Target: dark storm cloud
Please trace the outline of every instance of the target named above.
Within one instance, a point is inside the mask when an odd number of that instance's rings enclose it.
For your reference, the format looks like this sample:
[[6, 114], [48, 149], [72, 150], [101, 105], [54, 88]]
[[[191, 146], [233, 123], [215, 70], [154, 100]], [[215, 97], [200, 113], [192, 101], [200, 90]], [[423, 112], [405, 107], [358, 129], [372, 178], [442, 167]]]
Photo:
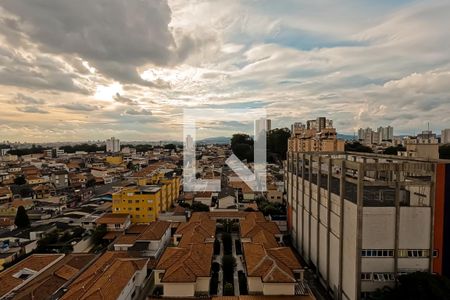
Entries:
[[180, 60], [178, 53], [184, 58], [192, 47], [188, 37], [184, 38], [178, 52], [172, 34], [168, 26], [171, 20], [171, 11], [166, 0], [160, 0], [64, 0], [4, 0], [0, 4], [5, 10], [18, 17], [15, 21], [9, 20], [8, 32], [13, 31], [21, 32], [29, 36], [32, 41], [38, 44], [42, 51], [59, 54], [76, 54], [86, 60], [101, 72], [124, 83], [133, 83], [161, 87], [159, 83], [153, 83], [142, 80], [135, 69], [145, 64], [168, 65]]

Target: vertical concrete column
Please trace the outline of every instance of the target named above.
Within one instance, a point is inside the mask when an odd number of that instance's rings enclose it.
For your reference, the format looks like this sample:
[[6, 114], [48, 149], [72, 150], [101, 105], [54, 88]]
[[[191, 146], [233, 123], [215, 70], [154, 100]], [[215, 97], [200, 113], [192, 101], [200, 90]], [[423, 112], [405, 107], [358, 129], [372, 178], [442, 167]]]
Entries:
[[430, 214], [431, 212], [430, 224], [430, 251], [429, 268], [430, 272], [433, 272], [433, 264], [434, 240], [434, 236], [435, 230], [434, 226], [435, 220], [435, 196], [436, 190], [435, 192], [436, 184], [436, 177], [437, 163], [433, 163], [432, 165], [431, 163], [431, 168], [432, 176], [431, 174], [430, 193], [430, 201], [431, 209]]
[[321, 189], [321, 169], [322, 159], [321, 155], [318, 155], [318, 160], [317, 181], [317, 195], [316, 197], [317, 203], [316, 207], [317, 211], [317, 223], [316, 230], [317, 234], [316, 241], [317, 239], [316, 250], [316, 254], [317, 262], [316, 273], [318, 276], [320, 272], [319, 270], [320, 264], [321, 266], [320, 255], [320, 225], [321, 221], [320, 214]]
[[301, 233], [301, 252], [303, 256], [305, 251], [304, 243], [305, 237], [304, 238], [305, 218], [305, 196], [304, 192], [305, 186], [305, 157], [306, 157], [304, 153], [302, 155], [302, 171], [301, 169], [302, 175], [302, 181], [301, 185], [302, 189], [301, 194], [301, 208], [302, 206], [301, 212], [302, 216]]
[[356, 251], [356, 262], [355, 266], [356, 266], [355, 274], [356, 278], [355, 277], [356, 283], [356, 292], [355, 299], [360, 299], [361, 295], [361, 261], [362, 239], [363, 216], [364, 196], [364, 189], [365, 161], [364, 157], [363, 163], [359, 163], [357, 170], [358, 174], [357, 193], [357, 225], [356, 232], [357, 230]]
[[[395, 173], [395, 179], [394, 183], [395, 187], [395, 200], [394, 198], [395, 204], [395, 232], [394, 239], [395, 237], [394, 244], [394, 274], [397, 279], [398, 273], [398, 269], [399, 247], [399, 238], [400, 216], [400, 184], [399, 180], [400, 176], [400, 165], [399, 163], [395, 164], [394, 172], [389, 172], [392, 173], [396, 172]], [[392, 179], [394, 176], [391, 176]]]
[[329, 156], [328, 161], [328, 167], [327, 188], [328, 186], [327, 195], [327, 246], [327, 277], [326, 275], [327, 284], [329, 284], [330, 280], [330, 248], [331, 228], [330, 230], [331, 222], [330, 220], [331, 216], [331, 196], [332, 174], [332, 164], [333, 162], [331, 156]]
[[340, 221], [339, 228], [340, 226], [339, 233], [339, 282], [337, 299], [340, 300], [342, 299], [343, 286], [342, 288], [343, 280], [343, 250], [344, 228], [344, 205], [345, 197], [346, 167], [345, 160], [342, 160], [341, 164], [340, 185]]

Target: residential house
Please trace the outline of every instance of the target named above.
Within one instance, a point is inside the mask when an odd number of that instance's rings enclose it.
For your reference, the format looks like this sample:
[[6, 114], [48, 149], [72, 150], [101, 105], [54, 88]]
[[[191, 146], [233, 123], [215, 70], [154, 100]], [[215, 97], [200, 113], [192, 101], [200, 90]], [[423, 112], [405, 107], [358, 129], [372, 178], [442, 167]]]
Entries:
[[69, 185], [69, 179], [68, 172], [65, 170], [58, 170], [54, 172], [53, 171], [50, 177], [50, 182], [54, 185], [56, 189], [64, 189], [68, 187]]
[[64, 254], [34, 254], [0, 273], [0, 299], [5, 299], [14, 294], [18, 290], [24, 286], [46, 270], [50, 268], [64, 257]]
[[138, 253], [144, 257], [158, 258], [169, 242], [171, 237], [171, 230], [170, 223], [165, 221], [158, 221], [150, 223], [149, 225], [133, 225], [125, 231], [123, 235], [119, 236], [114, 243], [114, 249], [117, 251], [128, 251]]
[[106, 225], [107, 231], [122, 231], [122, 232], [128, 228], [131, 224], [130, 215], [126, 213], [106, 213], [99, 218], [95, 221], [97, 225]]
[[136, 299], [137, 297], [141, 297], [148, 273], [147, 267], [148, 259], [137, 258], [133, 258], [124, 252], [106, 252], [85, 270], [67, 287], [67, 291], [62, 295], [61, 300], [107, 299], [128, 300]]
[[13, 197], [13, 195], [10, 188], [8, 187], [1, 187], [0, 185], [0, 204], [6, 203], [12, 201]]
[[24, 285], [16, 289], [12, 294], [14, 299], [23, 300], [29, 299], [38, 300], [45, 300], [54, 298], [63, 293], [63, 289], [66, 284], [76, 278], [83, 268], [87, 267], [95, 258], [94, 254], [73, 253], [66, 255], [48, 268], [44, 270], [34, 277]]

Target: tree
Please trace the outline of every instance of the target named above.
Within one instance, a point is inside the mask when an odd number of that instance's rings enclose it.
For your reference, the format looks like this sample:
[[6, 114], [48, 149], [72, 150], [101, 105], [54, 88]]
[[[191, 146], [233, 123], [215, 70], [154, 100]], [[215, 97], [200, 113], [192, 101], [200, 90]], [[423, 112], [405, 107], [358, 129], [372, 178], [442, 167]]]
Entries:
[[386, 148], [383, 152], [383, 154], [392, 155], [398, 155], [398, 152], [401, 151], [406, 151], [406, 148], [401, 145], [396, 145], [398, 146], [393, 146]]
[[267, 145], [268, 157], [275, 161], [276, 160], [285, 160], [286, 158], [287, 148], [288, 144], [288, 140], [291, 134], [290, 130], [287, 128], [277, 128], [267, 132]]
[[232, 282], [233, 280], [234, 271], [236, 266], [236, 262], [235, 258], [231, 255], [224, 255], [222, 258], [222, 268], [223, 272], [224, 280], [228, 282]]
[[172, 150], [176, 150], [176, 145], [174, 144], [166, 144], [165, 146], [164, 144], [164, 149]]
[[14, 184], [17, 185], [23, 185], [27, 183], [27, 182], [24, 176], [23, 175], [16, 177], [14, 180]]
[[432, 274], [424, 272], [416, 272], [398, 277], [398, 285], [394, 288], [385, 287], [376, 291], [370, 298], [374, 300], [390, 300], [399, 299], [422, 300], [432, 299], [441, 300], [450, 299], [450, 280], [442, 276]]
[[248, 162], [252, 162], [253, 160], [253, 149], [254, 143], [253, 138], [246, 134], [234, 134], [231, 139], [231, 148], [234, 154], [241, 160], [247, 160]]
[[104, 224], [101, 225], [96, 227], [93, 232], [92, 234], [92, 238], [95, 245], [98, 245], [103, 243], [103, 238], [105, 235], [107, 231], [106, 225]]
[[16, 215], [15, 220], [15, 224], [18, 228], [23, 229], [21, 228], [26, 228], [30, 227], [30, 221], [26, 211], [24, 207], [23, 206], [19, 206]]
[[450, 159], [450, 144], [444, 144], [439, 147], [439, 153], [440, 159]]
[[195, 212], [208, 212], [209, 210], [209, 206], [197, 201], [194, 201], [191, 207], [191, 209]]
[[232, 237], [230, 233], [224, 232], [222, 235], [222, 240], [224, 251], [225, 254], [227, 255], [232, 253]]
[[232, 283], [227, 282], [224, 284], [223, 295], [226, 296], [234, 296], [234, 288]]
[[354, 141], [354, 142], [345, 144], [345, 151], [356, 152], [362, 152], [369, 153], [373, 153], [373, 151], [370, 147], [362, 145], [360, 142]]

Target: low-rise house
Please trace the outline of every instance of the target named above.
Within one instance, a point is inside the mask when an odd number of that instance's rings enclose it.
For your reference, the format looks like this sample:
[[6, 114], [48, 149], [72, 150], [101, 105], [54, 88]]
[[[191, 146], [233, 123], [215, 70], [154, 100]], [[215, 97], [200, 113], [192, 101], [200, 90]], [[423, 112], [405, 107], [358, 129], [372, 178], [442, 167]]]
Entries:
[[163, 287], [163, 293], [164, 297], [191, 297], [203, 295], [208, 295], [211, 275], [211, 268], [213, 249], [213, 243], [201, 243], [197, 244], [192, 244], [187, 247], [171, 247], [167, 248], [157, 265], [155, 269], [155, 285]]
[[210, 206], [211, 206], [212, 200], [212, 192], [196, 192], [194, 195], [194, 201], [199, 202], [205, 205]]
[[245, 219], [240, 221], [240, 236], [242, 242], [251, 241], [253, 237], [262, 231], [266, 231], [273, 235], [278, 242], [282, 242], [283, 235], [280, 231], [277, 225], [273, 222], [266, 220], [262, 213], [258, 212], [253, 212], [246, 215]]
[[124, 252], [106, 252], [85, 270], [67, 287], [67, 292], [59, 299], [64, 300], [106, 299], [131, 300], [140, 297], [146, 282], [148, 259], [137, 258], [133, 258]]
[[0, 217], [0, 230], [6, 230], [10, 231], [15, 229], [16, 227], [14, 223], [14, 218], [10, 217]]
[[170, 223], [165, 221], [158, 221], [150, 223], [149, 225], [133, 225], [126, 230], [124, 234], [118, 237], [114, 243], [114, 249], [117, 251], [126, 251], [135, 252], [144, 257], [158, 258], [169, 242], [171, 237], [171, 232]]
[[216, 226], [216, 222], [210, 219], [208, 215], [203, 213], [194, 213], [191, 218], [189, 222], [180, 224], [177, 229], [173, 237], [174, 241], [173, 240], [174, 245], [186, 246], [192, 243], [199, 242], [214, 242], [215, 238]]
[[106, 213], [100, 217], [95, 221], [97, 225], [106, 225], [107, 231], [123, 231], [127, 229], [131, 224], [130, 215], [125, 213]]
[[50, 177], [50, 182], [54, 185], [56, 189], [64, 189], [68, 187], [69, 185], [69, 179], [68, 172], [65, 170], [57, 170], [52, 173]]
[[73, 254], [68, 254], [45, 270], [33, 278], [24, 285], [11, 293], [14, 299], [27, 300], [25, 299], [44, 300], [55, 298], [62, 293], [62, 288], [70, 281], [77, 277], [81, 270], [90, 264], [95, 258], [95, 254], [87, 254], [75, 253]]
[[13, 199], [13, 195], [10, 188], [8, 187], [0, 187], [0, 204], [9, 202]]
[[245, 261], [246, 272], [247, 276], [248, 290], [250, 294], [277, 295], [295, 295], [295, 288], [298, 280], [303, 280], [303, 269], [290, 248], [286, 247], [266, 248], [263, 244], [250, 242], [248, 243], [243, 243], [243, 250]]
[[64, 254], [34, 254], [11, 267], [0, 273], [0, 299], [5, 299], [14, 294], [14, 293], [36, 277], [41, 274], [46, 270], [50, 268], [64, 257]]

